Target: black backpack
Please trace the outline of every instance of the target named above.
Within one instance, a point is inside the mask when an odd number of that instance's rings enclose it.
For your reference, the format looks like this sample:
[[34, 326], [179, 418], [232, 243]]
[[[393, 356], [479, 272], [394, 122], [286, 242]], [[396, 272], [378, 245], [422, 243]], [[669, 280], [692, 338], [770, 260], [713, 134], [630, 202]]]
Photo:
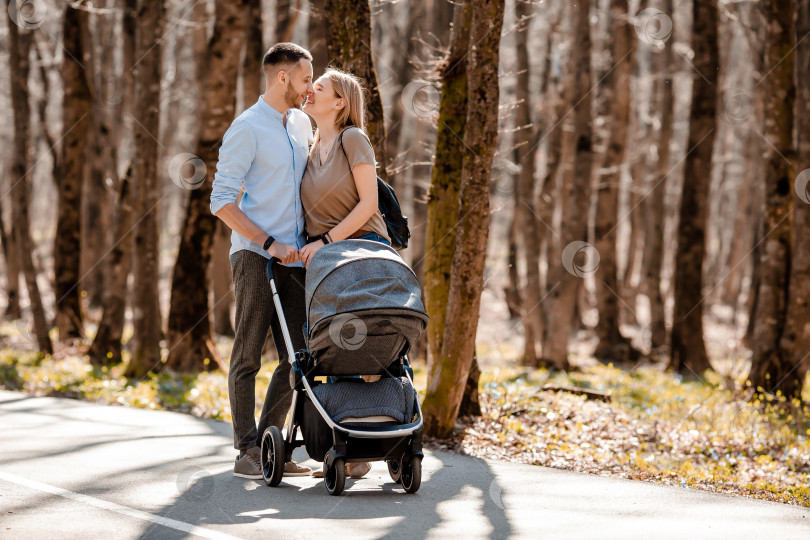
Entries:
[[[378, 207], [386, 226], [391, 242], [391, 247], [398, 251], [408, 247], [408, 241], [411, 235], [408, 225], [408, 218], [402, 214], [401, 208], [393, 188], [386, 182], [377, 175], [378, 199]], [[345, 158], [349, 161], [348, 157], [343, 146], [342, 141], [344, 130], [339, 137], [338, 143], [343, 151]]]

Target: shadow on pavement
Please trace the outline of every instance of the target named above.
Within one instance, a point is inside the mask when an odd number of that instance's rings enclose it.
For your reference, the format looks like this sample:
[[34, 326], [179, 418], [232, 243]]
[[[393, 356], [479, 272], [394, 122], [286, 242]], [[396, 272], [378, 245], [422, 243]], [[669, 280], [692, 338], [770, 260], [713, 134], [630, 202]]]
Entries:
[[[472, 519], [480, 523], [479, 534], [486, 534], [487, 525], [497, 537], [508, 537], [512, 531], [501, 496], [502, 490], [486, 461], [466, 456], [458, 456], [440, 452], [427, 455], [423, 467], [423, 481], [419, 493], [408, 494], [389, 477], [384, 462], [375, 462], [371, 473], [363, 479], [347, 479], [345, 492], [336, 498], [328, 494], [321, 479], [309, 477], [285, 479], [275, 488], [267, 487], [262, 480], [253, 481], [234, 477], [230, 469], [213, 475], [203, 468], [188, 469], [185, 478], [178, 478], [178, 487], [183, 488], [176, 501], [154, 513], [227, 534], [244, 537], [244, 525], [255, 524], [259, 527], [249, 530], [273, 531], [278, 529], [277, 520], [300, 520], [300, 534], [329, 529], [328, 519], [340, 522], [332, 531], [337, 536], [348, 536], [353, 529], [359, 537], [392, 538], [418, 538], [427, 536], [429, 531]], [[156, 525], [145, 527], [142, 538], [185, 538], [188, 534]], [[296, 462], [307, 458], [303, 450], [296, 450]], [[321, 464], [309, 461], [308, 465], [314, 467]]]

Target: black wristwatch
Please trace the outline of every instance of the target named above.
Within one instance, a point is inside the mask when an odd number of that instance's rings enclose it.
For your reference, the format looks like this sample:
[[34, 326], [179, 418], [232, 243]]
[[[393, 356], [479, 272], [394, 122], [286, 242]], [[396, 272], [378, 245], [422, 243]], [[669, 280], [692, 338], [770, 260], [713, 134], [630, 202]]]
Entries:
[[275, 240], [272, 236], [268, 236], [268, 237], [264, 243], [263, 248], [266, 252], [268, 250]]

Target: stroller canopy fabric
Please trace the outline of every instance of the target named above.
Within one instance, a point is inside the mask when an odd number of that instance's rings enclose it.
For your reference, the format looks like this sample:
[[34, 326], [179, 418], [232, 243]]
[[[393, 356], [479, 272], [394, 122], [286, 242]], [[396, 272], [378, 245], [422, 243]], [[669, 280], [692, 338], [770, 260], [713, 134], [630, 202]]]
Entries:
[[[335, 344], [339, 346], [344, 338], [339, 335], [346, 321], [361, 319], [363, 330], [371, 334], [381, 329], [388, 335], [396, 334], [405, 339], [410, 348], [427, 325], [428, 319], [420, 295], [420, 286], [413, 271], [393, 249], [381, 243], [367, 240], [349, 239], [328, 244], [320, 249], [310, 261], [306, 276], [306, 293], [308, 340], [310, 352], [314, 354]], [[390, 351], [394, 356], [401, 351]], [[353, 347], [344, 343], [344, 349]]]

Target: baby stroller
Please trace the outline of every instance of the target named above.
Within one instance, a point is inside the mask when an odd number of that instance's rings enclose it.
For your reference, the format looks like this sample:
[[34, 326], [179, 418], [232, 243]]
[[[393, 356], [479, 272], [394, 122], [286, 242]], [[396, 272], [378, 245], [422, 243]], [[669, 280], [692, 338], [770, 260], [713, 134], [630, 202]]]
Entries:
[[[290, 413], [285, 425], [285, 437], [277, 427], [271, 425], [261, 436], [261, 462], [265, 484], [276, 487], [282, 479], [284, 464], [290, 460], [294, 448], [304, 445], [312, 459], [323, 462], [324, 484], [330, 495], [340, 495], [344, 489], [347, 463], [385, 460], [392, 479], [412, 494], [420, 488], [421, 476], [423, 418], [413, 385], [413, 373], [406, 355], [428, 323], [415, 274], [392, 248], [378, 242], [352, 239], [327, 244], [309, 262], [305, 290], [307, 321], [303, 327], [307, 348], [294, 354], [273, 276], [273, 259], [267, 264], [267, 272], [291, 364], [291, 384], [294, 389]], [[365, 383], [361, 376], [380, 375], [379, 381]], [[328, 376], [326, 384], [314, 379]], [[303, 439], [296, 438], [300, 428]]]

